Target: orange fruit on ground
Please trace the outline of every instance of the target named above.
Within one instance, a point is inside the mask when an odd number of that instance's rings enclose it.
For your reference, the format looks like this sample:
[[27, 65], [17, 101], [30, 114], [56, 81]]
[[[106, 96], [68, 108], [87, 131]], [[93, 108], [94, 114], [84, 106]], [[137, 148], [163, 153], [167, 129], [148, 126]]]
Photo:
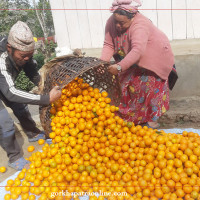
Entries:
[[146, 188], [146, 189], [143, 190], [143, 196], [145, 197], [149, 197], [151, 192], [150, 191], [150, 190]]
[[18, 175], [18, 177], [20, 180], [24, 179], [25, 175], [25, 173], [24, 172], [20, 172]]
[[17, 194], [13, 193], [11, 195], [11, 199], [14, 199], [12, 200], [18, 199], [19, 196]]
[[39, 139], [38, 142], [39, 145], [41, 145], [45, 143], [45, 140], [43, 139]]
[[177, 197], [182, 198], [183, 198], [185, 194], [183, 190], [181, 189], [177, 189], [176, 192]]
[[36, 149], [35, 148], [34, 146], [30, 146], [27, 148], [28, 152], [32, 152]]
[[0, 166], [0, 172], [2, 173], [6, 172], [6, 167], [2, 166], [1, 168]]
[[15, 182], [11, 179], [10, 178], [7, 182], [7, 185], [12, 186], [14, 183]]
[[190, 194], [191, 193], [193, 189], [192, 186], [188, 185], [190, 184], [186, 184], [183, 186], [183, 190], [186, 194]]
[[7, 194], [4, 196], [4, 200], [10, 200], [11, 198], [11, 194]]
[[155, 189], [155, 196], [158, 198], [162, 198], [164, 194], [163, 193], [161, 189]]
[[191, 196], [193, 199], [198, 199], [199, 197], [199, 193], [195, 191], [192, 191]]
[[31, 200], [35, 200], [36, 199], [35, 195], [30, 195], [28, 199]]

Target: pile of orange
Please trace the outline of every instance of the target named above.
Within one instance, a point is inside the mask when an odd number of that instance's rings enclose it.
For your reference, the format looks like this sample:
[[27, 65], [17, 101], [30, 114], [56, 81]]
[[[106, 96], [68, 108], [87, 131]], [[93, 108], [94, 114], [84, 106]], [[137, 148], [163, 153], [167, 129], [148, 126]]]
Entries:
[[[51, 113], [52, 122], [51, 123], [52, 131], [49, 135], [53, 142], [51, 145], [45, 144], [42, 152], [33, 153], [29, 160], [31, 164], [28, 170], [23, 169], [15, 180], [9, 180], [7, 184], [6, 190], [11, 192], [4, 199], [15, 199], [19, 197], [23, 200], [28, 199], [34, 199], [36, 195], [40, 196], [38, 200], [57, 199], [55, 200], [67, 199], [71, 199], [71, 196], [61, 196], [63, 195], [52, 196], [55, 192], [68, 191], [70, 195], [73, 192], [98, 192], [110, 194], [109, 196], [90, 196], [90, 200], [103, 200], [104, 197], [110, 200], [120, 200], [124, 199], [129, 200], [150, 200], [163, 199], [167, 200], [198, 199], [200, 190], [200, 137], [197, 133], [183, 131], [182, 135], [178, 134], [167, 134], [163, 131], [159, 131], [146, 127], [123, 121], [120, 117], [115, 115], [118, 108], [110, 105], [111, 100], [106, 92], [99, 93], [99, 89], [91, 87], [80, 78], [76, 78], [63, 89], [60, 100], [52, 104]], [[75, 195], [75, 200], [80, 198]]]

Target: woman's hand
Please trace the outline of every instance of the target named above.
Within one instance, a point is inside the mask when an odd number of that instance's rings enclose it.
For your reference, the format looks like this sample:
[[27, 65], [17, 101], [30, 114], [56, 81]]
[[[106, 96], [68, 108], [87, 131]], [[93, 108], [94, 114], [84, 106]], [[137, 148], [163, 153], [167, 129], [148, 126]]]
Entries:
[[115, 64], [114, 65], [110, 65], [108, 68], [108, 70], [111, 74], [116, 75], [120, 72], [118, 71], [117, 66], [119, 65]]

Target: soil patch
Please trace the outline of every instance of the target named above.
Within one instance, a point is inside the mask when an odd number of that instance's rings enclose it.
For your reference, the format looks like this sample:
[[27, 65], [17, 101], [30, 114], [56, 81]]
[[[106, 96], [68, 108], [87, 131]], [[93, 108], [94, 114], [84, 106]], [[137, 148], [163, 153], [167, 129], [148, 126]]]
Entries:
[[175, 99], [171, 99], [170, 102], [170, 107], [169, 111], [164, 114], [159, 120], [160, 125], [161, 123], [161, 128], [193, 128], [200, 129], [200, 96], [193, 96], [191, 97], [187, 97]]

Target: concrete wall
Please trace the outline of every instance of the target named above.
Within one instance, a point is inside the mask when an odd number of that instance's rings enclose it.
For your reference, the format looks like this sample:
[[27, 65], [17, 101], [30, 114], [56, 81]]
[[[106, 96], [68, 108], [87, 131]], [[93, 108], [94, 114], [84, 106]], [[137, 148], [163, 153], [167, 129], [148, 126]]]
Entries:
[[170, 95], [172, 98], [183, 97], [200, 95], [200, 80], [199, 76], [200, 72], [200, 54], [187, 54], [183, 55], [176, 55], [175, 58], [175, 62], [177, 69], [177, 70], [179, 77], [177, 82], [175, 86], [171, 92]]
[[[57, 42], [59, 47], [64, 47], [66, 46], [72, 49], [77, 48], [101, 48], [103, 43], [104, 37], [104, 30], [106, 21], [111, 14], [108, 9], [111, 7], [113, 0], [50, 0], [55, 28]], [[177, 39], [200, 38], [200, 27], [199, 23], [200, 15], [200, 1], [198, 0], [143, 0], [143, 4], [139, 9], [141, 13], [148, 17], [152, 22], [168, 36], [170, 40]]]

